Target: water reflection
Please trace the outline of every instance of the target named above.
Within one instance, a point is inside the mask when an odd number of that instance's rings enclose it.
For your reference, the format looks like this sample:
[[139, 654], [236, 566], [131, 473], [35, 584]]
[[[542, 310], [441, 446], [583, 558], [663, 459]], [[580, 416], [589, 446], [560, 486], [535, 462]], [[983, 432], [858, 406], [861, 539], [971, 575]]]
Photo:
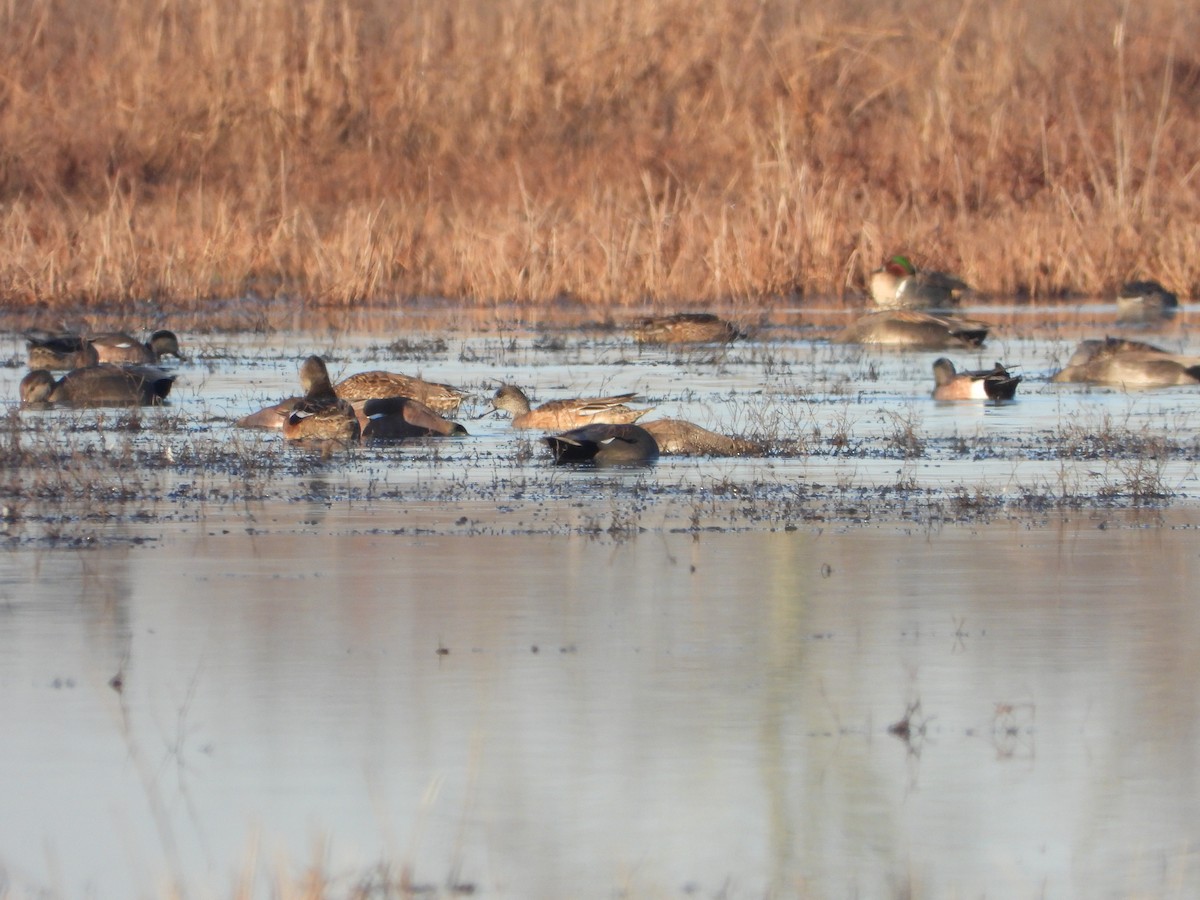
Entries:
[[[1187, 590], [1200, 576], [1188, 514], [1160, 513], [1150, 524], [1122, 512], [914, 533], [893, 527], [747, 534], [645, 534], [620, 540], [394, 534], [395, 512], [316, 503], [305, 513], [259, 508], [260, 522], [290, 516], [290, 532], [247, 535], [214, 522], [151, 545], [0, 557], [4, 626], [0, 631], [0, 706], [9, 736], [0, 746], [0, 768], [10, 789], [0, 812], [0, 863], [13, 890], [105, 897], [161, 892], [175, 882], [182, 893], [223, 896], [238, 878], [257, 894], [317, 863], [344, 885], [384, 860], [422, 884], [471, 883], [482, 896], [805, 896], [1158, 896], [1195, 881], [1200, 857], [1198, 612]], [[907, 742], [888, 731], [908, 713]]]

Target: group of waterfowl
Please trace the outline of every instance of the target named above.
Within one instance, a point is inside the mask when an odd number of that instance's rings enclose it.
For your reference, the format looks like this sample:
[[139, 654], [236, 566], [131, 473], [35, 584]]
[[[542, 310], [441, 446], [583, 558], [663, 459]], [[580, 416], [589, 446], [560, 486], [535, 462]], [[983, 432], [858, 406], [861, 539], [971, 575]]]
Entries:
[[[147, 405], [163, 401], [169, 393], [175, 377], [157, 364], [166, 355], [182, 358], [177, 336], [167, 330], [156, 331], [144, 343], [128, 333], [109, 332], [85, 336], [74, 333], [35, 330], [26, 333], [30, 371], [22, 380], [19, 388], [22, 402], [28, 405], [109, 406]], [[53, 372], [65, 370], [66, 374], [56, 379]]]
[[[455, 414], [469, 394], [455, 387], [402, 374], [378, 370], [356, 373], [334, 384], [322, 357], [310, 355], [299, 368], [300, 393], [237, 420], [236, 427], [275, 430], [291, 441], [331, 445], [402, 440], [410, 438], [466, 436], [466, 427], [446, 417]], [[534, 408], [522, 389], [505, 383], [494, 392], [487, 412], [508, 411], [514, 428], [558, 432], [543, 438], [558, 462], [641, 463], [665, 454], [743, 455], [763, 452], [763, 447], [755, 442], [719, 434], [680, 419], [660, 419], [635, 425], [652, 407], [631, 408], [637, 394], [550, 401]], [[90, 334], [34, 330], [25, 333], [31, 370], [20, 382], [21, 401], [27, 406], [42, 407], [57, 405], [79, 407], [151, 405], [165, 401], [176, 377], [157, 365], [164, 354], [183, 359], [176, 334], [156, 330], [145, 343], [127, 334]], [[710, 314], [683, 314], [638, 322], [637, 341], [645, 343], [726, 342], [742, 335], [730, 323]], [[57, 380], [51, 372], [69, 370]]]
[[[238, 427], [280, 430], [291, 441], [349, 444], [359, 441], [391, 441], [414, 437], [448, 437], [468, 435], [466, 428], [442, 415], [455, 413], [468, 394], [451, 386], [384, 371], [358, 373], [333, 384], [323, 358], [310, 355], [299, 368], [303, 396], [291, 397], [238, 420]], [[525, 392], [515, 385], [503, 384], [496, 390], [484, 415], [499, 411], [510, 412], [513, 428], [555, 432], [544, 438], [556, 461], [625, 464], [650, 461], [662, 454], [743, 455], [762, 452], [763, 447], [751, 441], [722, 435], [679, 419], [662, 419], [636, 424], [652, 407], [632, 408], [638, 395], [631, 393], [594, 398], [552, 400], [534, 408]]]
[[[337, 444], [464, 436], [468, 430], [452, 418], [469, 394], [456, 387], [387, 371], [359, 372], [333, 384], [323, 358], [310, 355], [299, 368], [301, 392], [236, 421], [238, 427], [277, 430], [289, 441]], [[662, 453], [728, 456], [763, 453], [757, 442], [719, 434], [680, 419], [643, 419], [653, 407], [636, 407], [637, 394], [552, 400], [535, 407], [523, 389], [504, 383], [492, 395], [486, 413], [508, 412], [513, 428], [539, 430], [557, 462], [629, 463], [652, 461]], [[184, 359], [175, 333], [157, 330], [144, 342], [126, 333], [81, 334], [39, 331], [26, 332], [30, 371], [20, 383], [21, 400], [26, 405], [110, 406], [159, 404], [169, 395], [175, 376], [158, 365], [164, 355]], [[949, 312], [970, 289], [964, 281], [944, 273], [919, 271], [906, 256], [895, 256], [870, 277], [870, 292], [880, 309], [862, 316], [831, 338], [836, 343], [872, 344], [915, 349], [981, 348], [989, 332], [988, 324]], [[1200, 383], [1200, 358], [1182, 357], [1141, 341], [1107, 338], [1084, 341], [1053, 381], [1149, 386]], [[687, 313], [639, 319], [630, 330], [638, 344], [720, 344], [746, 336], [740, 329], [720, 317], [705, 313]], [[1011, 401], [1022, 378], [997, 362], [991, 369], [961, 371], [945, 356], [933, 363], [933, 399]], [[1171, 315], [1178, 299], [1156, 282], [1140, 281], [1128, 283], [1118, 299], [1130, 316]], [[53, 371], [68, 371], [56, 380]]]
[[[916, 349], [981, 348], [990, 330], [989, 324], [953, 313], [971, 289], [963, 280], [943, 272], [918, 270], [906, 256], [891, 257], [871, 275], [868, 286], [872, 300], [880, 309], [857, 319], [833, 337], [834, 343], [869, 344]], [[1082, 341], [1067, 365], [1051, 379], [1055, 381], [1145, 387], [1200, 383], [1200, 358], [1180, 356], [1146, 342], [1110, 338]], [[942, 358], [934, 363], [935, 384], [933, 397], [943, 400], [977, 398], [999, 400], [1012, 399], [1020, 379], [998, 363], [992, 369], [959, 373], [949, 360]], [[1155, 280], [1141, 280], [1126, 283], [1117, 294], [1117, 322], [1128, 325], [1146, 325], [1168, 320], [1178, 311], [1178, 297]]]

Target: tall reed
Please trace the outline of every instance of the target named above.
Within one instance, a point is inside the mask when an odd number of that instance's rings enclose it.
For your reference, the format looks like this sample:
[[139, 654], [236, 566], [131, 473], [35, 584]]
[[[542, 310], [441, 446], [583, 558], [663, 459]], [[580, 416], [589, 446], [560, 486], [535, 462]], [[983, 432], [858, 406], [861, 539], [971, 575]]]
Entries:
[[1198, 32], [1200, 9], [1166, 0], [1135, 4], [1086, 0], [926, 0], [900, 8], [884, 0], [562, 0], [95, 0], [6, 0], [0, 20], [0, 303], [17, 308], [116, 307], [142, 300], [196, 310], [212, 298], [286, 294], [333, 306], [441, 295], [479, 306], [569, 298], [606, 308], [709, 302], [751, 306], [780, 295], [852, 296], [884, 255], [905, 250], [927, 265], [957, 271], [982, 290], [1038, 298], [1107, 291], [1131, 276], [1157, 276], [1185, 294], [1199, 288], [1200, 57], [1185, 36]]

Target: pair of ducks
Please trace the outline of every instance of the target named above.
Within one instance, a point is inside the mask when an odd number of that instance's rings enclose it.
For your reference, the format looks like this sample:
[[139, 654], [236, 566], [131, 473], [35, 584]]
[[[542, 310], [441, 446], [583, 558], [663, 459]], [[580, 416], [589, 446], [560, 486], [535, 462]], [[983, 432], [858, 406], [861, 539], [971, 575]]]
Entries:
[[[1171, 353], [1155, 345], [1133, 339], [1110, 338], [1082, 340], [1066, 365], [1050, 379], [1056, 383], [1082, 383], [1119, 386], [1129, 388], [1149, 388], [1200, 384], [1200, 358]], [[1021, 376], [1013, 376], [998, 362], [993, 369], [971, 372], [957, 372], [949, 360], [942, 358], [934, 363], [935, 382], [934, 398], [939, 400], [978, 399], [1009, 400], [1014, 396]]]
[[237, 427], [281, 430], [287, 439], [300, 442], [349, 444], [361, 441], [395, 441], [413, 437], [466, 435], [466, 428], [439, 413], [456, 411], [466, 394], [456, 388], [395, 373], [376, 371], [359, 373], [333, 385], [324, 360], [318, 356], [309, 356], [300, 366], [300, 380], [304, 396], [290, 398], [238, 420]]
[[[104, 333], [87, 338], [68, 332], [31, 331], [26, 333], [29, 363], [32, 370], [22, 380], [19, 387], [22, 403], [32, 406], [68, 405], [78, 407], [152, 405], [165, 401], [176, 378], [156, 365], [163, 355], [172, 355], [182, 359], [177, 336], [168, 330], [154, 332], [146, 343], [124, 333]], [[56, 380], [52, 371], [69, 369], [64, 376]]]
[[68, 331], [51, 332], [40, 329], [25, 331], [29, 368], [53, 371], [70, 370], [103, 363], [156, 365], [163, 356], [170, 355], [183, 359], [177, 335], [169, 330], [157, 330], [144, 342], [125, 332], [107, 332], [85, 336]]
[[681, 419], [660, 419], [640, 421], [654, 407], [634, 409], [628, 406], [638, 396], [633, 393], [586, 399], [551, 400], [534, 408], [526, 394], [514, 385], [504, 384], [494, 393], [488, 413], [499, 410], [510, 412], [514, 428], [561, 432], [542, 439], [552, 450], [556, 463], [590, 462], [599, 465], [629, 465], [651, 462], [660, 455], [695, 455], [728, 456], [757, 455], [764, 451], [762, 446], [750, 440], [720, 434]]
[[[871, 273], [868, 284], [871, 297], [877, 306], [887, 309], [945, 310], [958, 306], [964, 294], [971, 290], [970, 286], [958, 277], [940, 271], [918, 270], [907, 256], [895, 255], [884, 262], [882, 266]], [[1123, 284], [1116, 297], [1119, 321], [1130, 323], [1151, 322], [1174, 315], [1179, 305], [1177, 296], [1156, 280], [1136, 280]]]

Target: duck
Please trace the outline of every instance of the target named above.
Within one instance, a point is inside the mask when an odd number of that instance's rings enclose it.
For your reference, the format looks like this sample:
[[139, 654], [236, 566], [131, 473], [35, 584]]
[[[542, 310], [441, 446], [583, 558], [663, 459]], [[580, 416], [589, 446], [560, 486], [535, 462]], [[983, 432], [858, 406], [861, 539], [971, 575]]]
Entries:
[[988, 324], [976, 320], [953, 316], [928, 313], [916, 310], [896, 310], [869, 313], [849, 325], [831, 339], [835, 343], [871, 344], [922, 349], [976, 348], [982, 346], [990, 329]]
[[411, 376], [379, 370], [374, 370], [350, 375], [335, 385], [334, 390], [338, 397], [352, 402], [395, 397], [407, 397], [418, 401], [439, 413], [455, 412], [469, 394], [457, 388], [446, 384], [430, 382]]
[[633, 327], [633, 337], [638, 344], [720, 343], [728, 343], [745, 336], [736, 326], [714, 314], [708, 313], [679, 313], [670, 315], [643, 318]]
[[27, 343], [28, 366], [32, 370], [43, 369], [53, 371], [70, 370], [98, 364], [100, 360], [94, 347], [78, 334], [66, 331], [52, 332], [40, 329], [33, 329], [23, 333]]
[[636, 399], [636, 392], [598, 398], [552, 400], [533, 409], [527, 395], [515, 385], [503, 384], [494, 394], [489, 412], [503, 410], [512, 413], [512, 424], [514, 428], [550, 430], [570, 429], [594, 423], [627, 424], [635, 422], [653, 408], [632, 409], [624, 404]]
[[1114, 338], [1082, 341], [1066, 365], [1050, 379], [1055, 383], [1083, 383], [1140, 387], [1159, 387], [1200, 383], [1200, 358], [1173, 354], [1159, 347], [1145, 342]]
[[542, 438], [553, 452], [555, 464], [589, 463], [598, 466], [620, 466], [643, 465], [653, 462], [659, 457], [660, 451], [655, 439], [646, 429], [631, 423], [594, 423]]
[[350, 403], [337, 397], [333, 389], [325, 362], [321, 357], [313, 355], [305, 359], [300, 368], [300, 381], [305, 394], [291, 409], [281, 425], [285, 439], [301, 442], [333, 442], [345, 444], [358, 442], [361, 435], [361, 427], [356, 412]]
[[885, 261], [880, 268], [872, 272], [869, 282], [870, 293], [875, 304], [883, 308], [924, 309], [943, 309], [957, 306], [963, 293], [971, 288], [961, 279], [943, 272], [924, 270], [918, 271], [907, 256], [896, 255]]
[[20, 382], [19, 389], [22, 403], [31, 406], [61, 405], [79, 407], [130, 406], [162, 404], [166, 399], [176, 377], [156, 367], [142, 365], [122, 366], [110, 364], [98, 364], [74, 369], [56, 380], [50, 371], [43, 369], [31, 371]]
[[1170, 318], [1177, 313], [1179, 302], [1176, 294], [1168, 290], [1159, 282], [1152, 280], [1140, 280], [1125, 283], [1118, 293], [1116, 301], [1118, 322], [1129, 324], [1147, 324]]
[[1169, 351], [1157, 345], [1143, 341], [1125, 338], [1106, 337], [1101, 339], [1085, 339], [1078, 344], [1067, 363], [1067, 367], [1082, 365], [1094, 360], [1132, 353], [1142, 353], [1166, 356], [1172, 355]]
[[742, 438], [732, 437], [717, 433], [681, 419], [656, 419], [640, 423], [641, 427], [653, 437], [662, 455], [689, 455], [723, 457], [760, 455], [766, 451], [761, 444]]
[[391, 442], [415, 437], [464, 436], [469, 434], [463, 425], [446, 419], [427, 404], [408, 397], [387, 397], [356, 401], [352, 405], [358, 418], [362, 442]]
[[998, 361], [991, 370], [959, 371], [949, 359], [942, 357], [933, 362], [935, 386], [931, 396], [936, 400], [944, 401], [949, 400], [988, 399], [998, 401], [1013, 400], [1022, 376], [1012, 374]]
[[298, 405], [303, 402], [303, 397], [293, 396], [244, 416], [234, 422], [234, 427], [249, 429], [272, 430], [281, 430], [284, 423]]
[[176, 334], [168, 330], [157, 330], [151, 334], [149, 340], [144, 343], [126, 332], [111, 332], [95, 334], [88, 337], [87, 342], [94, 348], [100, 363], [157, 364], [163, 356], [170, 355], [182, 360], [183, 357]]

